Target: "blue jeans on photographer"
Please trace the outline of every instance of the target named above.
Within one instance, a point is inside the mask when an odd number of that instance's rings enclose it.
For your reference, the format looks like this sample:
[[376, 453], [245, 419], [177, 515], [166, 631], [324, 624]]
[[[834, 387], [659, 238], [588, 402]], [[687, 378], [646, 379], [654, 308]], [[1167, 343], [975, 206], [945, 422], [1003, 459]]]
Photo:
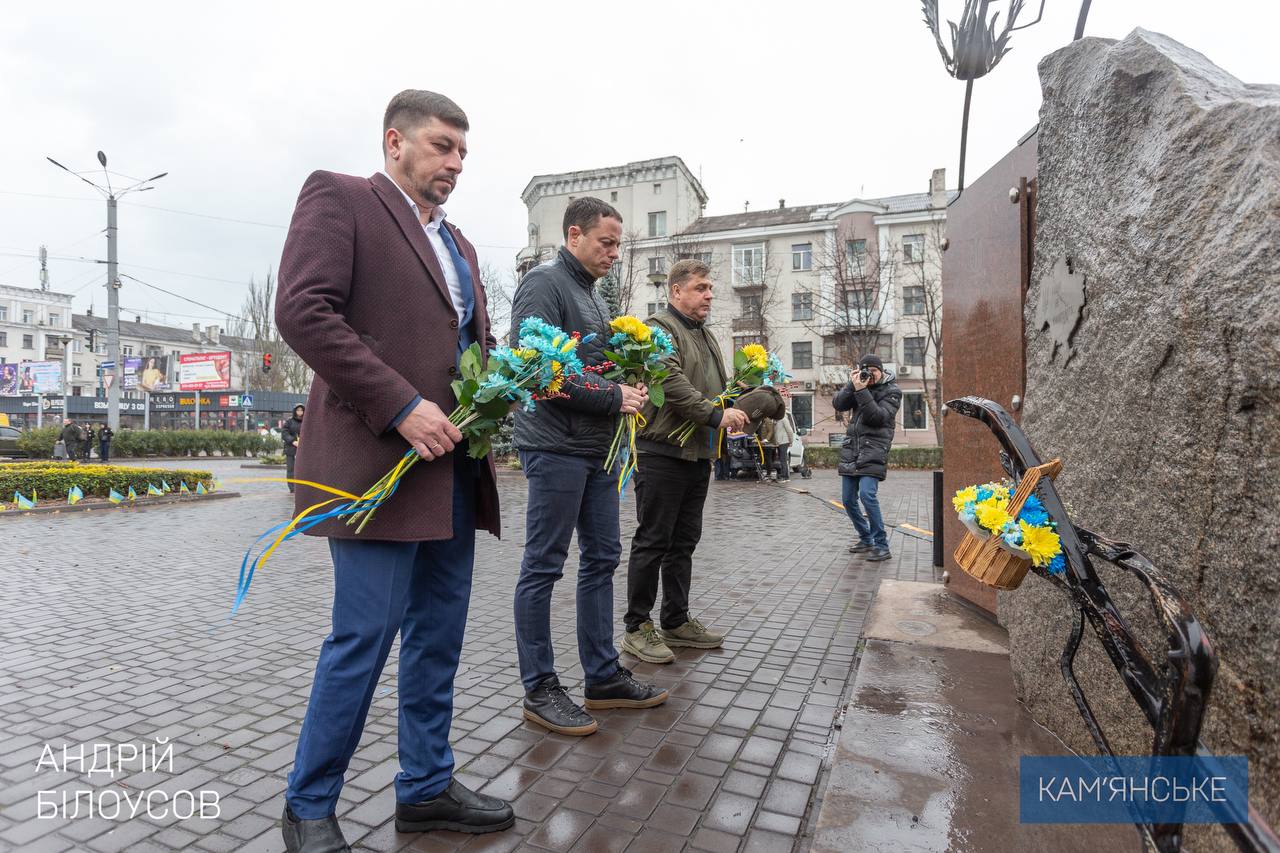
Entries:
[[621, 554], [617, 466], [605, 471], [602, 457], [583, 457], [538, 450], [520, 451], [519, 456], [528, 485], [525, 548], [514, 596], [515, 628], [521, 680], [527, 692], [556, 673], [551, 630], [551, 602], [554, 585], [561, 578], [573, 533], [577, 532], [580, 553], [576, 593], [576, 622], [579, 655], [587, 685], [604, 683], [617, 675], [618, 653], [613, 640], [613, 579]]
[[888, 542], [877, 494], [879, 480], [873, 476], [842, 476], [842, 501], [848, 515], [857, 531], [860, 542], [877, 548], [888, 549]]

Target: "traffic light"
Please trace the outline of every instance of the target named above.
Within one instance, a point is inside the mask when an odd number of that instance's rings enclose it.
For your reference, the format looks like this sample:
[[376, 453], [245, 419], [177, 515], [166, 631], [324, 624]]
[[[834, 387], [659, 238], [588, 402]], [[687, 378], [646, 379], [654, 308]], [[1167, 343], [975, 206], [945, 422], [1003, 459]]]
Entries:
[[97, 329], [91, 328], [87, 332], [89, 351], [91, 353], [96, 353], [97, 351], [96, 343], [97, 333]]
[[264, 353], [262, 357], [262, 372], [265, 374], [270, 372], [272, 363], [272, 353]]

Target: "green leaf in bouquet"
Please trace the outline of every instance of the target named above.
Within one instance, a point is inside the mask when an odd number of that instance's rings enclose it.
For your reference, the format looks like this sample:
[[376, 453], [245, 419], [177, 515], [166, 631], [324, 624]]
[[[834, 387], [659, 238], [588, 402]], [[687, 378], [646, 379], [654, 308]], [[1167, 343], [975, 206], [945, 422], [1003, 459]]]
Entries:
[[651, 369], [648, 373], [650, 383], [655, 383], [660, 384], [668, 378], [671, 372], [668, 368], [663, 367], [661, 368]]
[[475, 405], [476, 411], [484, 418], [495, 420], [501, 420], [508, 412], [511, 404], [505, 398], [497, 397], [485, 401], [481, 401], [477, 398]]
[[460, 372], [465, 379], [479, 381], [484, 373], [483, 361], [479, 344], [474, 342], [462, 355], [459, 364]]
[[461, 380], [454, 380], [451, 384], [451, 388], [453, 391], [455, 397], [458, 401], [459, 405], [466, 405], [469, 401], [463, 401], [463, 384]]
[[665, 400], [665, 395], [664, 386], [660, 380], [655, 384], [648, 385], [648, 393], [650, 401], [657, 407], [663, 407]]
[[605, 358], [617, 364], [621, 364], [627, 360], [624, 356], [610, 350], [604, 350], [603, 354]]
[[745, 369], [746, 369], [749, 363], [745, 354], [740, 349], [734, 353], [733, 364], [735, 372], [740, 373]]
[[483, 459], [488, 455], [491, 449], [491, 438], [487, 436], [478, 440], [473, 440], [469, 442], [468, 456], [474, 459]]

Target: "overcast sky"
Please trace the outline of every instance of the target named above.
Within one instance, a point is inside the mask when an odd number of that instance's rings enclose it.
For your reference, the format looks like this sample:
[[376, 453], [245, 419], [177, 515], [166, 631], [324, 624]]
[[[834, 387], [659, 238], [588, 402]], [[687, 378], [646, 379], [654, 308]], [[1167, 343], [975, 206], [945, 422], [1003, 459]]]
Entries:
[[[153, 191], [129, 196], [120, 204], [120, 271], [215, 309], [204, 308], [125, 279], [121, 305], [156, 322], [209, 323], [239, 309], [249, 277], [261, 278], [277, 264], [298, 188], [316, 168], [366, 175], [381, 168], [380, 121], [387, 99], [402, 88], [427, 88], [450, 94], [470, 115], [469, 158], [447, 211], [491, 263], [508, 268], [525, 238], [526, 212], [518, 196], [531, 176], [675, 154], [699, 175], [709, 195], [708, 214], [774, 207], [923, 191], [932, 168], [947, 167], [949, 187], [955, 184], [963, 84], [947, 76], [916, 0], [792, 2], [477, 2], [448, 4], [251, 3], [12, 3], [0, 27], [0, 284], [38, 285], [37, 246], [49, 246], [51, 286], [105, 312], [105, 267], [68, 258], [105, 258], [105, 205], [91, 188], [45, 162], [48, 155], [77, 170], [96, 168], [96, 151], [105, 150], [111, 171], [138, 178], [168, 171]], [[1191, 45], [1246, 83], [1280, 83], [1275, 44], [1280, 14], [1272, 0], [1209, 4], [1187, 0], [1097, 0], [1086, 33], [1119, 39], [1140, 25]], [[975, 179], [1036, 123], [1040, 99], [1036, 61], [1071, 40], [1079, 1], [1048, 0], [1042, 23], [1012, 36], [1012, 50], [992, 74], [976, 82], [969, 145], [968, 179]], [[942, 0], [943, 17], [958, 18], [961, 0]], [[1028, 0], [1022, 21], [1034, 18], [1038, 0]]]

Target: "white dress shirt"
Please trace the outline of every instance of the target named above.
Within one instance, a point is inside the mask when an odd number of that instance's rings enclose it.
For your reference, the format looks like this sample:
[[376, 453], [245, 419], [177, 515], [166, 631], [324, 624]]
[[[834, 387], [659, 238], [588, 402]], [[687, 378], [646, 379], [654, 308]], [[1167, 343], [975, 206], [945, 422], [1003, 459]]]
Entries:
[[[451, 254], [440, 233], [446, 214], [442, 206], [436, 206], [428, 223], [422, 226], [428, 241], [443, 271], [452, 302], [460, 322], [465, 318], [466, 306], [458, 276]], [[405, 200], [412, 209], [415, 220], [421, 223], [419, 206], [398, 184], [385, 170], [384, 173], [400, 191]]]

